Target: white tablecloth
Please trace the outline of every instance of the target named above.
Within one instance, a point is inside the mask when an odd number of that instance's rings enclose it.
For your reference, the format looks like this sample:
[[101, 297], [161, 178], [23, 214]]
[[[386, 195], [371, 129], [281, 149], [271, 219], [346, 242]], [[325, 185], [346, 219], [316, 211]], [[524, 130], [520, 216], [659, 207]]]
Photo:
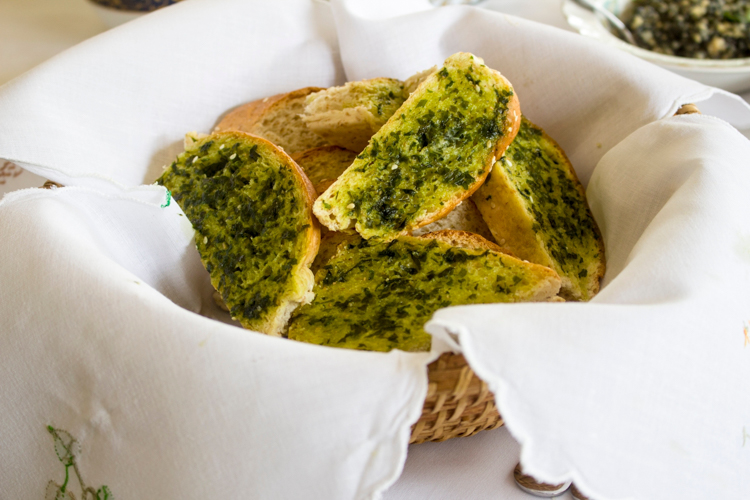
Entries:
[[[428, 498], [439, 499], [471, 498], [475, 500], [527, 500], [531, 497], [514, 486], [512, 472], [519, 458], [520, 448], [504, 427], [470, 438], [411, 446], [403, 474], [396, 484], [385, 495], [386, 500], [412, 500]], [[108, 29], [86, 0], [3, 0], [0, 4], [0, 86], [8, 81], [58, 53]], [[0, 197], [7, 192], [42, 185], [46, 179], [0, 159]], [[566, 493], [563, 499], [571, 499], [570, 493]]]
[[[513, 487], [512, 470], [518, 459], [519, 447], [503, 428], [474, 437], [445, 443], [420, 445], [412, 447], [402, 476], [386, 495], [387, 499], [448, 498], [467, 498], [522, 499], [530, 497]], [[106, 29], [84, 0], [6, 0], [0, 4], [0, 84], [10, 79], [60, 51]], [[482, 5], [486, 8], [506, 12], [565, 28], [557, 0], [489, 0]], [[44, 179], [0, 162], [0, 194], [15, 189], [40, 185]]]

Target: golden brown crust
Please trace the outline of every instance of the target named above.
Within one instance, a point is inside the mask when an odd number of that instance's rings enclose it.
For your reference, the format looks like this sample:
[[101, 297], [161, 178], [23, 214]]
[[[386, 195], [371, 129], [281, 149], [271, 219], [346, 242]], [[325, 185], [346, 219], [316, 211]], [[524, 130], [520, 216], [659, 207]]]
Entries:
[[[533, 227], [534, 221], [530, 217], [527, 208], [506, 171], [499, 165], [494, 165], [491, 173], [491, 177], [477, 192], [472, 198], [481, 212], [495, 239], [504, 251], [514, 253], [523, 259], [550, 267], [558, 266], [539, 239]], [[590, 277], [585, 293], [581, 295], [580, 288], [574, 284], [569, 276], [561, 275], [563, 282], [562, 296], [569, 300], [582, 300], [582, 296], [592, 298], [599, 290], [599, 282], [605, 271], [605, 259], [603, 240], [596, 221], [591, 217], [600, 259], [591, 261], [587, 270]], [[541, 128], [524, 118], [531, 127], [541, 132], [540, 142], [549, 146], [562, 161], [560, 165], [565, 171], [590, 213], [585, 191], [570, 161], [560, 145]]]
[[444, 242], [456, 247], [476, 249], [487, 249], [501, 253], [505, 253], [498, 245], [488, 240], [477, 234], [464, 231], [448, 229], [445, 229], [418, 236], [415, 236], [424, 239], [433, 239]]
[[316, 87], [308, 87], [284, 94], [279, 94], [246, 104], [230, 112], [216, 126], [215, 131], [236, 130], [262, 137], [270, 141], [290, 154], [326, 144], [325, 140], [308, 129], [300, 117], [307, 95], [320, 89]]
[[305, 97], [310, 94], [325, 89], [317, 87], [306, 87], [287, 93], [278, 94], [244, 104], [232, 110], [221, 119], [214, 129], [214, 132], [234, 130], [253, 134], [255, 126], [269, 113], [276, 108], [284, 106], [287, 101], [294, 99]]

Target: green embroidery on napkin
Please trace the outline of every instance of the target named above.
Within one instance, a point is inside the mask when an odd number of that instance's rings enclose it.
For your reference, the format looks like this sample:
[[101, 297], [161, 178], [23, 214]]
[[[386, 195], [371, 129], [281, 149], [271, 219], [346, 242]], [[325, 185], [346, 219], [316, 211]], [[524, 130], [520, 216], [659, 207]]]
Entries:
[[72, 467], [81, 489], [81, 500], [115, 500], [108, 486], [104, 485], [97, 490], [91, 487], [87, 487], [82, 478], [76, 460], [77, 455], [80, 454], [80, 445], [77, 440], [70, 435], [67, 431], [55, 428], [51, 426], [47, 426], [48, 432], [52, 435], [54, 442], [54, 449], [58, 458], [65, 468], [65, 477], [63, 483], [59, 484], [52, 480], [48, 482], [45, 495], [45, 500], [77, 500], [77, 497], [68, 489], [70, 478], [70, 470]]
[[161, 205], [161, 208], [165, 208], [169, 206], [171, 202], [172, 194], [170, 190], [167, 190], [166, 193], [166, 203]]

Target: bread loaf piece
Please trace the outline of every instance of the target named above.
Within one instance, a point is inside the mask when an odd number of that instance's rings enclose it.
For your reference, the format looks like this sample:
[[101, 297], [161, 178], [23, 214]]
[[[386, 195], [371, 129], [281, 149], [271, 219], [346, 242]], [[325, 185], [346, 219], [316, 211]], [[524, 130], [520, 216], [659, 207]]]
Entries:
[[428, 69], [417, 73], [408, 78], [404, 82], [404, 90], [407, 96], [414, 92], [418, 88], [421, 83], [438, 70], [437, 66], [434, 66]]
[[356, 153], [338, 146], [331, 145], [310, 149], [292, 156], [295, 161], [305, 172], [307, 176], [313, 184], [318, 194], [320, 194], [348, 168], [356, 157]]
[[340, 245], [345, 242], [359, 241], [360, 237], [355, 232], [334, 232], [323, 229], [319, 249], [311, 267], [312, 272], [316, 274], [323, 267], [324, 267], [337, 252]]
[[353, 227], [366, 239], [375, 238], [390, 240], [441, 218], [474, 192], [483, 182], [496, 158], [500, 157], [515, 136], [520, 122], [519, 102], [511, 85], [501, 74], [487, 67], [482, 60], [468, 53], [458, 53], [447, 59], [443, 68], [427, 78], [378, 132], [349, 168], [314, 203], [314, 212], [322, 224], [335, 232]]
[[[319, 195], [323, 193], [355, 159], [356, 154], [349, 150], [336, 146], [324, 146], [293, 155], [295, 161], [303, 170], [314, 186]], [[481, 214], [472, 200], [467, 198], [444, 217], [432, 223], [415, 230], [412, 235], [416, 236], [445, 229], [459, 230], [478, 234], [491, 241], [495, 241]], [[320, 257], [327, 239], [322, 235], [321, 248], [315, 262], [319, 262]], [[312, 268], [315, 273], [315, 263]], [[339, 243], [344, 240], [339, 239]]]
[[215, 128], [215, 132], [231, 130], [241, 131], [262, 137], [282, 148], [289, 155], [327, 144], [325, 140], [316, 134], [305, 125], [300, 116], [304, 109], [307, 96], [322, 89], [318, 87], [307, 87], [287, 93], [275, 95], [248, 103], [233, 110], [224, 117]]
[[240, 132], [219, 132], [197, 140], [170, 165], [158, 181], [167, 188], [193, 225], [196, 244], [202, 261], [210, 275], [212, 285], [217, 289], [230, 312], [244, 327], [272, 335], [280, 335], [294, 308], [312, 299], [313, 275], [309, 268], [317, 252], [320, 233], [310, 209], [315, 195], [312, 184], [290, 157], [265, 139]]
[[558, 273], [562, 280], [561, 296], [569, 300], [589, 300], [598, 292], [600, 279], [605, 271], [604, 247], [600, 232], [587, 204], [584, 188], [580, 183], [570, 162], [560, 147], [543, 130], [524, 118], [518, 134], [503, 158], [494, 165], [491, 175], [473, 197], [496, 241], [503, 249], [523, 259], [550, 267]]
[[387, 78], [375, 78], [375, 79], [351, 82], [339, 87], [333, 87], [308, 95], [302, 119], [311, 130], [331, 143], [356, 152], [362, 151], [367, 145], [369, 140], [386, 122], [391, 115], [399, 108], [406, 98], [403, 81]]
[[418, 237], [404, 236], [386, 243], [377, 243], [359, 238], [339, 246], [338, 252], [316, 275], [316, 298], [311, 304], [301, 307], [292, 318], [288, 333], [291, 339], [323, 345], [366, 350], [387, 351], [394, 349], [409, 351], [425, 351], [430, 349], [431, 338], [422, 327], [437, 309], [454, 305], [530, 301], [547, 301], [556, 295], [560, 286], [559, 277], [550, 269], [513, 258], [498, 251], [497, 246], [479, 236], [459, 231], [441, 231]]
[[414, 237], [442, 230], [449, 229], [467, 232], [477, 234], [494, 243], [494, 238], [477, 207], [475, 203], [470, 199], [466, 199], [444, 217], [416, 230], [411, 233]]

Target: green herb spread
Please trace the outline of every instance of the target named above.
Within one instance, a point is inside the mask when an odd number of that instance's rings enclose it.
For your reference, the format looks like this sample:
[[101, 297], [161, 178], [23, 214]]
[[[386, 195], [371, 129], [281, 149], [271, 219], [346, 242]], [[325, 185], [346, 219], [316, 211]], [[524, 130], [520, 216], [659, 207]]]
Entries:
[[315, 300], [297, 310], [290, 323], [289, 338], [315, 344], [364, 350], [385, 351], [396, 349], [407, 351], [425, 351], [430, 349], [431, 337], [422, 327], [437, 309], [455, 305], [524, 301], [532, 298], [540, 282], [540, 275], [530, 265], [501, 253], [488, 250], [458, 248], [441, 241], [405, 236], [386, 243], [377, 243], [359, 238], [341, 245], [338, 252], [316, 275]]
[[545, 136], [544, 132], [524, 117], [517, 135], [507, 150], [505, 156], [495, 165], [503, 168], [518, 194], [522, 199], [527, 212], [532, 219], [532, 228], [539, 242], [553, 259], [553, 269], [562, 276], [567, 276], [582, 295], [583, 300], [589, 299], [587, 292], [591, 280], [600, 278], [590, 271], [596, 268], [602, 259], [599, 232], [581, 188], [562, 152]]
[[448, 59], [442, 69], [428, 78], [399, 110], [372, 138], [368, 146], [338, 180], [343, 183], [328, 191], [320, 201], [323, 207], [336, 205], [343, 208], [342, 216], [356, 220], [356, 229], [365, 238], [391, 239], [413, 228], [417, 222], [442, 210], [445, 202], [465, 192], [487, 173], [497, 140], [504, 135], [508, 105], [513, 95], [512, 87], [500, 85], [490, 69], [469, 54], [459, 54]]
[[285, 299], [303, 294], [294, 278], [303, 264], [299, 259], [304, 255], [311, 236], [309, 205], [304, 195], [306, 187], [269, 143], [238, 133], [227, 132], [215, 134], [199, 140], [175, 160], [157, 182], [167, 187], [194, 227], [197, 248], [214, 285], [229, 308], [232, 315], [247, 328], [259, 329], [271, 319]]

